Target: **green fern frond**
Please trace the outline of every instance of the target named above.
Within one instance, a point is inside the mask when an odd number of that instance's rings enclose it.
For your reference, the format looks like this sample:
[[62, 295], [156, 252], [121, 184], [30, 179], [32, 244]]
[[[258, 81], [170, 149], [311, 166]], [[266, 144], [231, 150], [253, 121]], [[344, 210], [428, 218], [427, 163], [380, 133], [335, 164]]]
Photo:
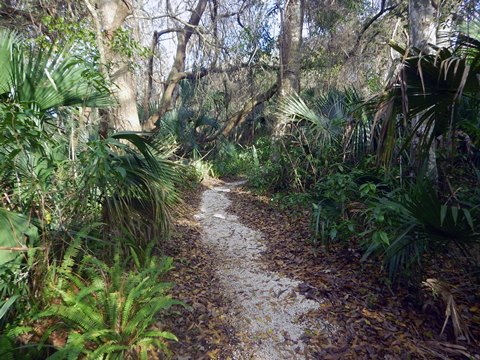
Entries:
[[122, 328], [124, 328], [129, 321], [130, 314], [135, 305], [139, 306], [138, 305], [137, 301], [142, 295], [142, 290], [141, 288], [147, 279], [146, 279], [142, 282], [135, 288], [130, 291], [127, 296], [125, 302], [122, 315]]
[[13, 339], [9, 337], [4, 335], [0, 335], [0, 357], [5, 360], [14, 360], [14, 347], [15, 345]]
[[119, 345], [114, 343], [108, 342], [104, 344], [103, 344], [96, 349], [91, 353], [88, 356], [88, 358], [93, 359], [102, 359], [109, 358], [109, 354], [110, 355], [117, 353], [123, 353], [129, 350], [130, 350], [130, 346], [126, 345]]
[[79, 252], [81, 248], [81, 243], [80, 238], [77, 238], [71, 243], [65, 252], [59, 271], [62, 274], [68, 274], [72, 273], [72, 268], [75, 264], [75, 259], [78, 255]]
[[174, 300], [170, 298], [164, 297], [159, 298], [153, 298], [149, 303], [143, 304], [141, 309], [138, 310], [135, 315], [124, 329], [125, 333], [132, 333], [136, 328], [139, 329], [144, 330], [149, 327], [148, 325], [153, 317], [157, 315], [160, 310], [165, 310], [169, 309], [172, 305], [182, 305], [181, 301]]
[[178, 341], [178, 339], [173, 333], [166, 331], [155, 330], [151, 330], [144, 333], [144, 337], [159, 338], [163, 338], [169, 340]]
[[83, 330], [98, 329], [102, 327], [103, 323], [103, 317], [101, 313], [99, 313], [95, 306], [93, 306], [84, 302], [78, 302], [70, 306], [60, 305], [55, 305], [51, 306], [52, 310], [54, 311], [54, 315], [59, 316], [63, 320]]

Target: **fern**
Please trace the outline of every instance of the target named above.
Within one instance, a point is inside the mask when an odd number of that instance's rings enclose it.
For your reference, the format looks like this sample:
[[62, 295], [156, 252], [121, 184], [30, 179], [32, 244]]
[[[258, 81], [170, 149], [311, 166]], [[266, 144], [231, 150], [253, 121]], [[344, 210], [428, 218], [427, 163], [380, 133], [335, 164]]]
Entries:
[[109, 267], [101, 261], [91, 256], [87, 256], [82, 260], [78, 275], [73, 273], [70, 261], [78, 251], [73, 248], [64, 255], [69, 258], [64, 260], [59, 275], [62, 280], [75, 286], [54, 289], [62, 303], [52, 305], [39, 317], [56, 317], [59, 321], [49, 332], [56, 331], [60, 325], [69, 333], [67, 344], [53, 355], [50, 359], [75, 359], [81, 357], [105, 359], [124, 359], [129, 353], [142, 358], [154, 347], [168, 353], [165, 341], [170, 340], [177, 341], [176, 336], [169, 332], [152, 329], [158, 314], [174, 305], [184, 305], [166, 296], [165, 292], [171, 284], [158, 282], [159, 277], [171, 268], [172, 260], [167, 258], [161, 260], [148, 254], [150, 260], [143, 270], [123, 273], [118, 250], [114, 258], [114, 265]]

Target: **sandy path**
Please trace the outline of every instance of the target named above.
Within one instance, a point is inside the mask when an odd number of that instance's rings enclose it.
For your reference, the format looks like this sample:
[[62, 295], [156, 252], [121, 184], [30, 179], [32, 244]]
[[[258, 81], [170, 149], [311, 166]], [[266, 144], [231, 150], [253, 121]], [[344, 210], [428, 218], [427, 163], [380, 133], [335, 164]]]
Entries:
[[201, 212], [196, 216], [203, 228], [203, 242], [217, 253], [218, 261], [218, 276], [227, 296], [232, 300], [232, 312], [226, 315], [228, 319], [237, 329], [241, 341], [234, 354], [234, 359], [266, 359], [270, 360], [291, 359], [305, 359], [304, 344], [301, 339], [308, 327], [322, 328], [323, 324], [306, 324], [298, 321], [299, 316], [318, 307], [319, 303], [305, 298], [294, 290], [300, 283], [267, 270], [260, 260], [264, 245], [260, 242], [262, 234], [244, 226], [238, 221], [237, 217], [226, 212], [230, 202], [225, 193], [240, 183], [231, 183], [221, 187], [215, 187], [204, 192], [201, 205]]

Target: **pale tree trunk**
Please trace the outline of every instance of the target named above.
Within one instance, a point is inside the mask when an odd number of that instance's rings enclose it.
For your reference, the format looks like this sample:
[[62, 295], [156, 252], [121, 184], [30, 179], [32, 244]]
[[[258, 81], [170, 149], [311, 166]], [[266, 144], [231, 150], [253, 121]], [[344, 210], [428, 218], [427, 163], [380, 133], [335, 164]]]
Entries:
[[136, 131], [142, 131], [138, 115], [135, 80], [130, 63], [123, 55], [115, 51], [112, 45], [112, 40], [115, 33], [123, 24], [127, 16], [132, 14], [132, 5], [130, 1], [122, 0], [96, 0], [96, 7], [93, 7], [89, 0], [85, 0], [88, 7], [96, 23], [97, 35], [97, 42], [99, 49], [101, 62], [103, 65], [104, 72], [113, 85], [111, 90], [115, 97], [118, 103], [117, 107], [108, 113], [100, 127], [101, 136], [105, 136], [109, 126], [113, 124], [115, 130]]
[[436, 45], [437, 23], [436, 19], [437, 13], [437, 7], [434, 0], [410, 0], [409, 5], [409, 17], [410, 39], [410, 45], [419, 49], [425, 53], [429, 53], [428, 44]]
[[[431, 52], [428, 44], [436, 45], [438, 5], [435, 0], [409, 0], [409, 24], [410, 46], [417, 48], [424, 54]], [[417, 156], [420, 150], [420, 139], [425, 137], [427, 129], [423, 126], [420, 126], [412, 140], [410, 155], [411, 156], [410, 163], [411, 167], [414, 171], [418, 170], [421, 165]], [[428, 150], [427, 167], [428, 175], [432, 180], [436, 182], [438, 178], [438, 173], [436, 163], [436, 147], [434, 141]], [[412, 126], [415, 128], [418, 123], [420, 114], [413, 121]]]
[[156, 53], [157, 45], [158, 47], [159, 33], [156, 31], [154, 31], [150, 48], [150, 55], [147, 68], [146, 75], [147, 81], [146, 81], [144, 98], [143, 101], [143, 105], [145, 113], [147, 113], [151, 100], [153, 96], [153, 72], [154, 60]]
[[[280, 60], [279, 83], [279, 100], [294, 93], [298, 93], [300, 90], [301, 51], [304, 10], [304, 0], [286, 0], [286, 5], [284, 13], [283, 12], [281, 22], [280, 47]], [[284, 134], [284, 127], [281, 120], [278, 118], [273, 130], [273, 137], [274, 141], [280, 139]]]
[[304, 5], [303, 0], [287, 0], [284, 16], [281, 36], [280, 41], [280, 69], [279, 96], [283, 97], [300, 91], [301, 48], [302, 40]]
[[162, 96], [158, 112], [150, 117], [144, 125], [145, 130], [150, 130], [155, 128], [155, 123], [167, 112], [172, 110], [174, 106], [174, 93], [180, 80], [184, 79], [185, 62], [188, 43], [205, 10], [207, 4], [207, 0], [198, 0], [198, 3], [193, 11], [189, 20], [182, 30], [177, 33], [177, 45], [175, 59], [170, 72], [167, 78], [165, 87]]
[[436, 40], [436, 45], [440, 47], [444, 47], [449, 48], [451, 45], [451, 41], [454, 37], [455, 30], [458, 16], [455, 11], [446, 7], [451, 4], [445, 3], [447, 4], [443, 3], [438, 9], [439, 14], [445, 7], [448, 11], [448, 15], [442, 20], [437, 29]]

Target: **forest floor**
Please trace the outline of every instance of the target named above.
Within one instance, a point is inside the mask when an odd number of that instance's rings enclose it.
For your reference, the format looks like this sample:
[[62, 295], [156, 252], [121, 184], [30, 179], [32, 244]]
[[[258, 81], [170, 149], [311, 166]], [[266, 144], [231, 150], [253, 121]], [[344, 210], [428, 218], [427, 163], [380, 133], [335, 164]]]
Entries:
[[[421, 359], [480, 358], [480, 352], [474, 343], [453, 343], [450, 323], [441, 337], [439, 334], [445, 319], [445, 309], [440, 302], [427, 301], [417, 291], [413, 296], [408, 289], [391, 289], [384, 276], [373, 262], [360, 262], [361, 254], [353, 248], [334, 248], [327, 253], [320, 248], [316, 256], [309, 241], [309, 213], [305, 210], [283, 210], [272, 205], [268, 197], [255, 195], [243, 188], [240, 183], [227, 183], [210, 179], [197, 189], [190, 191], [186, 197], [185, 211], [177, 221], [175, 233], [167, 251], [176, 259], [176, 268], [171, 275], [171, 281], [175, 283], [173, 296], [185, 302], [188, 306], [165, 320], [165, 326], [178, 335], [180, 341], [170, 346], [176, 359], [367, 359], [375, 358], [392, 359], [417, 358]], [[473, 336], [478, 338], [477, 328]]]

